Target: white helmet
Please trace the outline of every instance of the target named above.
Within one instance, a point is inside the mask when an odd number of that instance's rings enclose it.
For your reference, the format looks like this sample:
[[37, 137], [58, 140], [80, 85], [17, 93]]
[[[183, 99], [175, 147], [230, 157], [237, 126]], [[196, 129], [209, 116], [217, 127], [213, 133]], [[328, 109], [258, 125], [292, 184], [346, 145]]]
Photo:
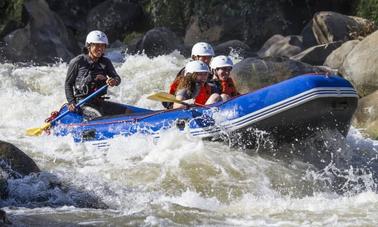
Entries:
[[105, 44], [108, 45], [108, 39], [106, 35], [106, 34], [101, 31], [97, 30], [95, 30], [90, 32], [89, 32], [86, 38], [86, 43], [87, 45], [93, 43]]
[[191, 56], [215, 56], [214, 51], [211, 45], [207, 43], [203, 42], [197, 42], [192, 48]]
[[213, 69], [225, 67], [233, 67], [233, 63], [231, 59], [227, 56], [221, 55], [220, 56], [214, 57], [211, 62], [210, 65], [211, 69]]
[[187, 63], [185, 67], [185, 76], [187, 73], [204, 72], [210, 73], [208, 65], [201, 61], [192, 61], [188, 63]]

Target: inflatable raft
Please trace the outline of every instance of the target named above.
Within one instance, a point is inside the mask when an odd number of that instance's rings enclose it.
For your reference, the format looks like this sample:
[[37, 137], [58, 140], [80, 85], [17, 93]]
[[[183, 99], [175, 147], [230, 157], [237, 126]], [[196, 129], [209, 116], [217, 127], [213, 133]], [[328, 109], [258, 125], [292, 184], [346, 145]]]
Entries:
[[[129, 109], [133, 110], [133, 114], [102, 117], [87, 121], [79, 114], [70, 112], [52, 125], [53, 134], [57, 136], [72, 135], [76, 142], [93, 141], [101, 141], [118, 136], [130, 136], [138, 133], [158, 137], [160, 132], [173, 127], [188, 131], [194, 136], [204, 138], [213, 138], [223, 134], [235, 134], [245, 135], [256, 129], [266, 132], [279, 141], [284, 141], [288, 142], [311, 135], [315, 131], [326, 129], [337, 130], [345, 136], [348, 132], [352, 117], [357, 107], [358, 95], [350, 83], [341, 77], [315, 74], [306, 74], [236, 97], [230, 100], [203, 107], [197, 107], [169, 110], [152, 110], [125, 105]], [[67, 111], [65, 106], [59, 111], [62, 112]]]

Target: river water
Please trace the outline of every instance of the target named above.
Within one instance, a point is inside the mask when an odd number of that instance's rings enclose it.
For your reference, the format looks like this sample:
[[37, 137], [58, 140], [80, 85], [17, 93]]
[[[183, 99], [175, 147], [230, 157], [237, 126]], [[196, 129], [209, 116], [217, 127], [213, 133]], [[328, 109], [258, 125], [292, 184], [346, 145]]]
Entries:
[[[378, 196], [377, 192], [378, 166], [378, 141], [363, 138], [359, 129], [352, 128], [346, 139], [333, 132], [327, 132], [298, 145], [284, 145], [278, 148], [269, 148], [269, 141], [262, 139], [263, 145], [249, 150], [238, 147], [229, 147], [226, 143], [204, 141], [173, 130], [165, 132], [158, 141], [138, 135], [126, 138], [120, 137], [110, 140], [108, 150], [93, 149], [83, 144], [75, 144], [70, 137], [57, 138], [52, 136], [30, 137], [25, 136], [25, 129], [40, 126], [53, 110], [58, 110], [65, 101], [64, 84], [67, 65], [61, 62], [51, 66], [24, 66], [2, 63], [0, 67], [0, 139], [15, 145], [36, 161], [42, 172], [19, 179], [9, 180], [9, 198], [0, 202], [15, 226], [215, 226], [378, 226]], [[123, 81], [119, 87], [108, 89], [112, 100], [147, 108], [160, 109], [162, 104], [146, 99], [149, 94], [167, 89], [175, 75], [188, 60], [178, 53], [148, 59], [144, 54], [127, 56], [124, 62], [114, 63]], [[309, 154], [303, 160], [293, 153]], [[332, 158], [323, 158], [323, 152]]]

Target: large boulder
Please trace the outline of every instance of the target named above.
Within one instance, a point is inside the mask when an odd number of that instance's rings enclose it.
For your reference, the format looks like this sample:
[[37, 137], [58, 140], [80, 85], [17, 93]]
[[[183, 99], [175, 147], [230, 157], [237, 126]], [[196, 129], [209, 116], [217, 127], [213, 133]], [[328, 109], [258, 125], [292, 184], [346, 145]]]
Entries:
[[358, 40], [351, 40], [342, 44], [340, 47], [333, 51], [331, 53], [326, 59], [324, 63], [324, 65], [334, 69], [339, 69], [342, 65], [346, 57], [351, 51], [360, 41]]
[[105, 0], [77, 1], [79, 0], [46, 0], [51, 10], [57, 13], [62, 20], [68, 30], [75, 36], [78, 41], [84, 42], [85, 38], [87, 34], [87, 25], [86, 18], [89, 12], [88, 11]]
[[267, 58], [263, 59], [257, 58], [247, 58], [236, 64], [234, 66], [231, 72], [231, 77], [235, 82], [235, 84], [239, 92], [244, 93], [250, 92], [269, 85], [285, 80], [297, 75], [309, 73], [314, 73], [325, 72], [325, 70], [321, 68], [309, 65], [308, 64], [286, 58], [279, 58]]
[[[184, 41], [185, 45], [190, 46], [200, 41], [207, 41], [213, 43], [218, 43], [230, 40], [240, 40], [244, 42], [254, 50], [258, 49], [263, 43], [266, 40], [273, 35], [279, 33], [296, 33], [292, 27], [285, 26], [289, 23], [286, 18], [280, 2], [276, 1], [263, 1], [255, 5], [255, 3], [244, 1], [239, 1], [234, 3], [215, 4], [211, 8], [207, 3], [208, 14], [200, 15], [193, 15], [190, 20], [185, 34]], [[270, 15], [276, 15], [273, 17]]]
[[341, 68], [339, 70], [342, 75], [351, 82], [358, 91], [359, 95], [362, 97], [370, 94], [377, 90], [378, 90], [378, 78], [377, 74], [378, 70], [378, 54], [377, 56], [378, 50], [378, 31], [377, 31], [367, 37], [357, 44], [346, 57]]
[[4, 165], [6, 165], [11, 168], [9, 172], [5, 169], [3, 167], [3, 170], [7, 171], [7, 173], [11, 175], [11, 176], [20, 177], [28, 175], [31, 173], [35, 173], [40, 172], [40, 170], [34, 161], [23, 152], [15, 146], [9, 143], [2, 141], [0, 141], [0, 158], [3, 162]]
[[333, 42], [331, 43], [314, 46], [307, 49], [296, 55], [291, 57], [291, 59], [307, 63], [313, 65], [323, 65], [324, 62], [330, 53], [342, 45], [342, 41], [336, 41], [338, 42]]
[[231, 40], [219, 44], [214, 47], [214, 51], [216, 55], [230, 55], [230, 53], [237, 53], [238, 55], [243, 57], [253, 55], [249, 46], [243, 42], [238, 40]]
[[367, 96], [360, 99], [358, 105], [357, 111], [354, 115], [353, 123], [355, 127], [362, 128], [366, 129], [364, 130], [370, 137], [374, 139], [378, 139], [378, 90], [373, 93]]
[[29, 17], [29, 21], [25, 27], [15, 30], [3, 38], [7, 45], [4, 48], [4, 53], [7, 58], [13, 61], [31, 61], [43, 63], [51, 63], [55, 62], [60, 58], [67, 61], [73, 57], [73, 52], [78, 52], [78, 47], [73, 39], [69, 35], [62, 21], [55, 13], [50, 10], [48, 4], [43, 0], [29, 0], [24, 3], [25, 9]]
[[355, 39], [361, 36], [364, 37], [370, 34], [376, 30], [376, 27], [373, 22], [362, 18], [349, 16], [344, 15], [339, 13], [326, 11], [322, 11], [315, 14], [313, 18], [303, 30], [301, 35], [303, 36], [303, 43], [305, 48], [311, 47], [311, 46], [330, 43], [338, 41], [345, 41]]
[[185, 52], [185, 48], [182, 44], [182, 42], [170, 29], [163, 27], [160, 27], [149, 30], [137, 44], [137, 51], [144, 51], [146, 55], [151, 57], [161, 55], [168, 54], [175, 50], [179, 50], [180, 51]]
[[276, 34], [266, 41], [262, 47], [258, 52], [258, 56], [262, 58], [265, 57], [282, 57], [280, 56], [289, 57], [294, 56], [302, 51], [302, 37], [300, 36], [287, 36], [285, 37], [281, 35], [277, 34]]
[[125, 34], [131, 32], [138, 26], [142, 25], [145, 19], [143, 9], [138, 3], [131, 1], [107, 0], [91, 9], [87, 17], [87, 24], [88, 26], [87, 31], [96, 30], [100, 30], [106, 33], [110, 41], [110, 42], [114, 41], [118, 39], [123, 41]]

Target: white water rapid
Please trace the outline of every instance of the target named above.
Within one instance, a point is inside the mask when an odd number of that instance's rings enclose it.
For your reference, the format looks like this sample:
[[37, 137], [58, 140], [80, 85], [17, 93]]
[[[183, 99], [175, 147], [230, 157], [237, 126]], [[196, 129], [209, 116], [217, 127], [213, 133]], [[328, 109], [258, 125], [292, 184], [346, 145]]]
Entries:
[[[8, 181], [9, 197], [0, 203], [15, 226], [208, 226], [378, 226], [378, 196], [377, 192], [378, 166], [378, 142], [364, 138], [357, 129], [352, 128], [346, 140], [333, 135], [323, 145], [321, 150], [310, 141], [299, 147], [286, 146], [264, 152], [258, 149], [250, 150], [228, 147], [226, 143], [203, 141], [173, 130], [166, 131], [158, 141], [142, 136], [118, 137], [110, 141], [108, 151], [89, 149], [81, 144], [75, 144], [70, 137], [59, 138], [51, 136], [29, 137], [25, 135], [25, 129], [40, 126], [53, 110], [58, 110], [65, 101], [64, 86], [67, 64], [61, 62], [51, 66], [22, 66], [0, 63], [0, 140], [16, 145], [36, 162], [42, 173]], [[171, 55], [149, 58], [144, 55], [127, 55], [124, 62], [115, 63], [116, 69], [123, 81], [119, 87], [109, 89], [111, 100], [146, 108], [161, 109], [160, 103], [145, 98], [156, 91], [166, 91], [177, 72], [189, 61], [175, 51]], [[330, 152], [333, 158], [331, 163], [324, 163], [320, 169], [310, 163], [280, 157], [282, 153], [292, 153], [298, 149], [304, 152]]]

